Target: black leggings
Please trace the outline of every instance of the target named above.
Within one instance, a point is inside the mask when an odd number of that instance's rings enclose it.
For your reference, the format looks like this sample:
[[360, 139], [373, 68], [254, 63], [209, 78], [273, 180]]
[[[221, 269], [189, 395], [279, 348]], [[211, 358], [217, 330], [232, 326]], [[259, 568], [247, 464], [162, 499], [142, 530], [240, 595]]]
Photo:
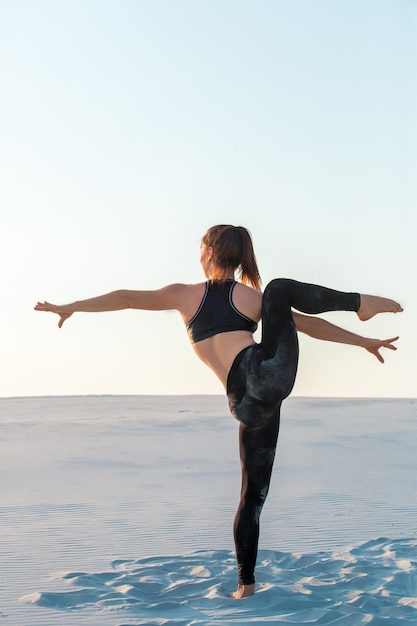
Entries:
[[268, 284], [263, 295], [262, 312], [262, 338], [260, 344], [252, 345], [240, 352], [232, 364], [227, 381], [227, 395], [232, 415], [240, 421], [239, 438], [242, 479], [241, 497], [234, 524], [234, 534], [238, 566], [239, 584], [253, 584], [259, 537], [259, 517], [268, 492], [279, 430], [281, 403], [290, 393], [294, 384], [298, 361], [298, 339], [291, 308], [310, 314], [316, 314], [334, 310], [358, 311], [360, 304], [360, 295], [356, 293], [347, 293], [286, 279], [275, 279]]

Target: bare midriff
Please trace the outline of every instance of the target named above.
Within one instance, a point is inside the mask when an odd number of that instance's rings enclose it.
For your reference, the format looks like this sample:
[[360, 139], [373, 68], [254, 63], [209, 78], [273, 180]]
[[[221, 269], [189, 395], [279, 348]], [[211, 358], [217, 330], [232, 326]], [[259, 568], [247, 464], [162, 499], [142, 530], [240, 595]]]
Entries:
[[235, 358], [243, 349], [256, 343], [251, 333], [246, 331], [233, 331], [229, 332], [219, 333], [214, 336], [193, 344], [194, 351], [199, 358], [215, 373], [222, 383], [226, 390], [226, 387], [228, 374]]

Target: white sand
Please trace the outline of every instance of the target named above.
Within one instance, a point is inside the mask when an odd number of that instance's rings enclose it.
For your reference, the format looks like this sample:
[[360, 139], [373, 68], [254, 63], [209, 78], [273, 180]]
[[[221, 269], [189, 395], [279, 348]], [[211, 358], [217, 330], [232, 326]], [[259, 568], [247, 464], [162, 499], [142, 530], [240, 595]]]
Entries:
[[240, 486], [236, 422], [229, 416], [223, 397], [137, 397], [0, 399], [1, 545], [0, 580], [0, 624], [21, 626], [76, 625], [116, 626], [161, 625], [291, 624], [401, 626], [417, 624], [417, 454], [417, 400], [350, 400], [290, 399], [284, 405], [278, 455], [271, 489], [263, 514], [257, 574], [258, 592], [252, 597], [239, 602], [228, 597], [237, 584], [231, 529]]

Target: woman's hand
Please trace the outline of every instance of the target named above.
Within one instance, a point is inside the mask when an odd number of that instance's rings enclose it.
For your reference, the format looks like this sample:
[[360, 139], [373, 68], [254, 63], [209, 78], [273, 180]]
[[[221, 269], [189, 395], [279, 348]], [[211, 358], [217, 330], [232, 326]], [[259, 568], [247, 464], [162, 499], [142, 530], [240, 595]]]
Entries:
[[44, 303], [38, 302], [34, 309], [38, 311], [43, 311], [56, 313], [60, 318], [58, 322], [59, 329], [63, 324], [73, 313], [65, 310], [65, 306], [59, 306], [49, 303], [45, 301]]
[[366, 339], [363, 347], [372, 354], [374, 354], [378, 360], [382, 363], [384, 363], [384, 360], [382, 356], [379, 351], [382, 348], [387, 348], [391, 350], [395, 350], [398, 348], [392, 344], [394, 341], [398, 340], [399, 336], [393, 338], [385, 340], [373, 339]]

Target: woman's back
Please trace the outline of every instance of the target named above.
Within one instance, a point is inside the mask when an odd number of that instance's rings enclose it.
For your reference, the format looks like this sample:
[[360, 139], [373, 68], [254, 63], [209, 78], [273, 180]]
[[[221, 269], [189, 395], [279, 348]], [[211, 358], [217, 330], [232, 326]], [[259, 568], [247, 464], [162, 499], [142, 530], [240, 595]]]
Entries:
[[[261, 317], [262, 293], [247, 286], [230, 280], [202, 283], [188, 286], [187, 301], [181, 313], [188, 329], [194, 350], [198, 357], [214, 371], [225, 387], [228, 373], [235, 357], [244, 348], [255, 343], [252, 335]], [[233, 330], [224, 330], [234, 325]], [[210, 291], [215, 293], [210, 297]], [[218, 315], [216, 320], [216, 311]]]

